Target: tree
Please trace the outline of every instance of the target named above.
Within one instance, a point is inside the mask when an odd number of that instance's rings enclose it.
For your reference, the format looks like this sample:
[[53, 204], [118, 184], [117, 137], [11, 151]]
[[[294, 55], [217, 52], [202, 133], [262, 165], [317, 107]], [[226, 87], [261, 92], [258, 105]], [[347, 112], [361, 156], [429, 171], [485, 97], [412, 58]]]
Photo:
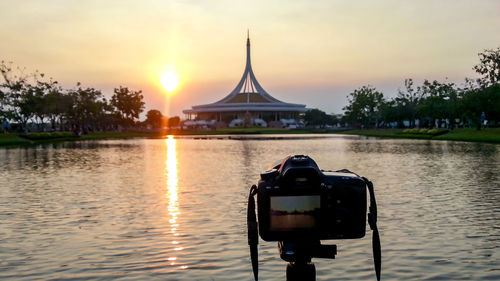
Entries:
[[462, 119], [470, 119], [475, 125], [479, 125], [479, 119], [482, 112], [485, 112], [487, 121], [500, 121], [500, 83], [486, 88], [478, 88], [467, 91], [463, 93], [461, 98], [458, 102], [458, 111]]
[[489, 86], [494, 85], [500, 83], [500, 47], [495, 50], [489, 50], [487, 49], [482, 52], [484, 53], [479, 53], [480, 63], [473, 68], [475, 71], [484, 76], [478, 81], [485, 86]]
[[404, 84], [405, 88], [403, 91], [398, 89], [398, 93], [395, 99], [395, 105], [397, 109], [399, 121], [408, 120], [410, 127], [414, 127], [417, 111], [417, 107], [422, 98], [422, 96], [419, 86], [416, 90], [413, 85], [413, 81], [410, 77], [410, 79], [405, 79]]
[[68, 111], [71, 104], [71, 100], [69, 96], [64, 94], [63, 90], [58, 84], [57, 86], [57, 81], [49, 85], [50, 86], [47, 93], [45, 95], [44, 100], [44, 104], [47, 116], [50, 121], [52, 129], [55, 130], [57, 126], [57, 120], [62, 129], [62, 123], [64, 117]]
[[35, 114], [36, 109], [37, 105], [37, 99], [35, 95], [32, 87], [28, 84], [24, 84], [22, 90], [18, 92], [14, 92], [11, 96], [12, 114], [13, 118], [20, 123], [23, 131], [27, 132], [28, 128], [28, 122]]
[[40, 132], [43, 128], [44, 121], [46, 116], [46, 110], [45, 103], [46, 101], [44, 97], [44, 91], [43, 87], [39, 85], [38, 81], [33, 85], [28, 85], [28, 90], [31, 94], [30, 98], [32, 99], [33, 105], [32, 109], [33, 111], [33, 115], [35, 122], [38, 118], [38, 129]]
[[304, 120], [308, 126], [317, 126], [324, 127], [325, 125], [332, 124], [336, 123], [336, 117], [329, 115], [326, 113], [318, 109], [311, 109], [305, 112]]
[[[458, 98], [456, 89], [454, 83], [441, 83], [435, 80], [431, 83], [426, 79], [421, 87], [423, 97], [419, 105], [419, 111], [422, 116], [429, 118], [433, 120], [438, 119], [449, 119], [453, 123], [455, 118], [459, 117], [457, 100]], [[434, 121], [430, 125], [434, 124]]]
[[3, 61], [1, 61], [0, 66], [0, 74], [1, 74], [0, 78], [2, 78], [0, 85], [0, 120], [6, 119], [10, 119], [11, 117], [11, 112], [9, 106], [9, 99], [10, 89], [8, 81], [10, 70], [11, 72], [11, 67], [8, 65]]
[[21, 75], [15, 75], [12, 69], [11, 63], [7, 64], [3, 60], [0, 65], [0, 71], [3, 82], [0, 84], [2, 100], [2, 104], [0, 110], [5, 119], [10, 119], [21, 124], [21, 130], [27, 131], [27, 124], [29, 120], [33, 115], [34, 107], [33, 97], [32, 93], [29, 89], [28, 76], [21, 73]]
[[28, 85], [29, 91], [32, 92], [35, 105], [33, 115], [34, 113], [35, 120], [38, 119], [38, 124], [39, 130], [43, 129], [45, 118], [49, 118], [52, 122], [55, 117], [55, 108], [56, 102], [54, 93], [61, 90], [56, 81], [53, 81], [51, 77], [48, 82], [43, 80], [44, 74], [42, 73], [35, 73], [34, 76], [35, 80], [33, 84]]
[[343, 108], [347, 121], [351, 122], [351, 124], [360, 124], [367, 127], [377, 126], [381, 116], [380, 108], [384, 101], [383, 94], [379, 92], [373, 87], [368, 85], [355, 90], [347, 96], [349, 104]]
[[73, 90], [68, 93], [71, 97], [71, 101], [72, 103], [68, 112], [68, 117], [76, 134], [79, 134], [80, 132], [87, 133], [89, 129], [95, 130], [101, 117], [105, 114], [106, 109], [110, 110], [112, 108], [108, 106], [108, 104], [101, 91], [93, 88], [83, 88], [79, 87], [75, 90]]
[[7, 119], [9, 119], [9, 112], [7, 109], [7, 96], [1, 89], [0, 91], [0, 120]]
[[171, 128], [179, 126], [180, 122], [180, 118], [177, 116], [169, 118], [168, 119], [168, 127]]
[[126, 87], [120, 87], [114, 89], [114, 95], [112, 96], [111, 103], [118, 111], [120, 113], [122, 120], [129, 124], [133, 123], [135, 119], [139, 118], [139, 114], [144, 110], [144, 105], [142, 91], [134, 91], [130, 90]]
[[127, 88], [115, 89], [112, 104], [106, 100], [100, 90], [92, 88], [82, 88], [79, 82], [74, 89], [66, 90], [59, 86], [57, 81], [44, 79], [44, 74], [37, 71], [26, 76], [23, 70], [18, 68], [16, 73], [10, 64], [0, 61], [0, 119], [6, 119], [10, 121], [23, 131], [27, 131], [29, 123], [37, 122], [41, 131], [46, 121], [50, 121], [52, 129], [56, 129], [58, 122], [62, 130], [69, 127], [77, 133], [85, 133], [89, 130], [99, 130], [111, 128], [115, 128], [119, 122], [133, 124], [135, 118], [138, 118], [144, 107], [143, 97], [140, 91], [131, 91]]
[[160, 128], [162, 125], [163, 117], [162, 113], [158, 110], [152, 109], [154, 110], [149, 110], [146, 115], [147, 119], [146, 118], [146, 123], [151, 125], [154, 128]]
[[397, 105], [395, 100], [393, 99], [388, 101], [384, 101], [380, 106], [380, 113], [381, 119], [384, 123], [385, 128], [386, 127], [390, 126], [390, 123], [394, 122], [398, 122], [398, 126], [402, 126], [402, 122], [401, 122], [404, 118], [400, 109]]

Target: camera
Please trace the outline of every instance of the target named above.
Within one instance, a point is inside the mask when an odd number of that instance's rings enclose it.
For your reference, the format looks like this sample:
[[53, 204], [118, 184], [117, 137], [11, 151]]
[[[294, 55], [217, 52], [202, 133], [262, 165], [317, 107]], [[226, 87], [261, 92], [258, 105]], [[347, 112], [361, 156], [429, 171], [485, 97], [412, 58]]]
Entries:
[[314, 160], [307, 156], [301, 155], [287, 157], [279, 164], [262, 173], [258, 186], [257, 198], [258, 214], [258, 225], [261, 238], [266, 241], [301, 240], [350, 239], [361, 238], [365, 236], [366, 226], [366, 184], [362, 178], [348, 171], [329, 172], [320, 170]]
[[[380, 240], [377, 224], [377, 207], [373, 183], [367, 179], [347, 170], [329, 171], [321, 170], [312, 158], [302, 155], [296, 155], [287, 157], [282, 161], [260, 174], [258, 185], [253, 185], [249, 192], [247, 214], [248, 242], [254, 277], [258, 281], [258, 247], [259, 236], [266, 241], [278, 241], [278, 246], [281, 258], [288, 262], [286, 274], [287, 281], [315, 281], [315, 266], [310, 262], [312, 258], [334, 259], [337, 252], [337, 245], [322, 245], [320, 240], [339, 239], [357, 239], [365, 236], [367, 219], [370, 228], [373, 232], [372, 238], [373, 258], [377, 280], [380, 280], [381, 268], [381, 251]], [[367, 216], [367, 190], [369, 194], [369, 210]], [[257, 207], [254, 201], [257, 195]], [[255, 210], [259, 211], [257, 216]]]

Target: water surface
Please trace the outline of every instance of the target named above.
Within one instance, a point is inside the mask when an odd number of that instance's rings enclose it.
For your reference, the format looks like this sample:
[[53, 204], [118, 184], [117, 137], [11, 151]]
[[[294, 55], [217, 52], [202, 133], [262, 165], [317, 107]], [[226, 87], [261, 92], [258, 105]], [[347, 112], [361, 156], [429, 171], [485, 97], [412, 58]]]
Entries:
[[[324, 169], [349, 169], [372, 180], [375, 186], [379, 209], [379, 226], [382, 243], [382, 276], [384, 280], [500, 280], [500, 145], [420, 140], [393, 140], [339, 136], [318, 137], [302, 136], [271, 139], [201, 139], [185, 138], [166, 140], [116, 140], [66, 143], [27, 148], [0, 149], [0, 280], [58, 280], [77, 279], [112, 280], [253, 280], [246, 239], [246, 205], [248, 188], [258, 180], [259, 173], [288, 154], [308, 154]], [[336, 241], [339, 252], [335, 260], [314, 260], [317, 270], [317, 280], [374, 280], [371, 249], [371, 231], [363, 240]], [[279, 258], [276, 243], [259, 242], [261, 280], [284, 280], [286, 263]]]

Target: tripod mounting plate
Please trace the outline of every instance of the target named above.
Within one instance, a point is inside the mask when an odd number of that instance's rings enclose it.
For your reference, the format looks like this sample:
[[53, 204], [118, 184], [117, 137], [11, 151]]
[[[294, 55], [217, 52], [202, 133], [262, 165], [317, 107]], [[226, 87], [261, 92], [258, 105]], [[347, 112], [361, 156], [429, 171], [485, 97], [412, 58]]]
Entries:
[[311, 258], [319, 258], [334, 259], [337, 252], [337, 245], [321, 245], [320, 241], [279, 241], [278, 246], [281, 258], [287, 262], [302, 263], [306, 263], [311, 261]]

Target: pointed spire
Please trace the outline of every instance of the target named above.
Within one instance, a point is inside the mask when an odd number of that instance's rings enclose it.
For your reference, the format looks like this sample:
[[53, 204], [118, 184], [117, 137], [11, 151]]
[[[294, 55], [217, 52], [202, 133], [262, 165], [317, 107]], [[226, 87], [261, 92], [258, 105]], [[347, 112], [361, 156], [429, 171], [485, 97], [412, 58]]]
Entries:
[[251, 69], [250, 52], [250, 44], [249, 33], [249, 29], [247, 29], [247, 45], [246, 43], [247, 54], [246, 69], [249, 68]]
[[241, 94], [246, 94], [246, 99], [237, 102], [244, 103], [251, 103], [257, 100], [261, 103], [276, 103], [283, 104], [283, 102], [278, 100], [267, 93], [262, 87], [257, 80], [253, 72], [251, 64], [250, 47], [249, 31], [247, 28], [247, 44], [246, 48], [247, 50], [246, 63], [243, 75], [238, 83], [231, 93], [216, 103], [229, 103], [236, 102], [235, 99], [240, 100], [236, 97]]

